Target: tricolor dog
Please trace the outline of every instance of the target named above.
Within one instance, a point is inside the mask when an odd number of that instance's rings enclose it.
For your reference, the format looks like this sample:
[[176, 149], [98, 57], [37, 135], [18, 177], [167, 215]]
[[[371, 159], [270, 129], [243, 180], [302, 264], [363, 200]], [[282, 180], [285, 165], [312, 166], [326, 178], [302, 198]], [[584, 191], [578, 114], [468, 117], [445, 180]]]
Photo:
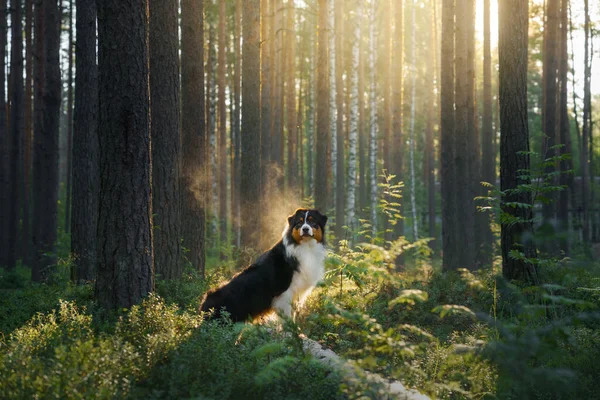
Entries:
[[204, 313], [214, 310], [212, 317], [219, 317], [223, 310], [228, 312], [232, 321], [237, 322], [252, 320], [276, 310], [291, 318], [294, 304], [301, 305], [323, 276], [326, 253], [325, 244], [325, 226], [328, 218], [317, 210], [300, 208], [289, 217], [281, 239], [269, 250], [264, 253], [252, 264], [233, 277], [229, 282], [218, 288], [207, 293], [200, 308]]

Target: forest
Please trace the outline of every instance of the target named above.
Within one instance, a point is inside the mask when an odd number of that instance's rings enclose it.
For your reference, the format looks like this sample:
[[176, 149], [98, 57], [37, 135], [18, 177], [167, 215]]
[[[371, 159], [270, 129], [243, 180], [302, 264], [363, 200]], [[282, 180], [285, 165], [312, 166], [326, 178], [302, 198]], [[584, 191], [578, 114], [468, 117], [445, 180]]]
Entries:
[[[0, 0], [0, 399], [595, 399], [600, 368], [600, 118], [600, 1], [577, 0]], [[323, 273], [310, 296], [289, 315], [276, 308], [270, 318], [237, 324], [226, 311], [219, 318], [199, 310], [206, 296], [248, 266], [262, 263], [277, 242], [287, 245], [295, 210], [307, 208], [325, 214], [321, 229], [326, 250]]]

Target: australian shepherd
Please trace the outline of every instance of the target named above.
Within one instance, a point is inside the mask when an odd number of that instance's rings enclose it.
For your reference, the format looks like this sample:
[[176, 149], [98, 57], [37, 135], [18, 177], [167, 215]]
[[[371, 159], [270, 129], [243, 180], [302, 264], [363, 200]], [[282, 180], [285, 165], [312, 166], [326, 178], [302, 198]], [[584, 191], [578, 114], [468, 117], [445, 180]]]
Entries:
[[289, 217], [281, 239], [269, 250], [264, 253], [252, 264], [233, 277], [228, 283], [207, 293], [199, 309], [204, 312], [213, 311], [212, 318], [220, 317], [222, 310], [228, 312], [233, 322], [253, 320], [276, 310], [291, 318], [293, 306], [302, 304], [311, 291], [323, 277], [326, 253], [325, 244], [325, 226], [328, 218], [317, 210], [300, 208]]

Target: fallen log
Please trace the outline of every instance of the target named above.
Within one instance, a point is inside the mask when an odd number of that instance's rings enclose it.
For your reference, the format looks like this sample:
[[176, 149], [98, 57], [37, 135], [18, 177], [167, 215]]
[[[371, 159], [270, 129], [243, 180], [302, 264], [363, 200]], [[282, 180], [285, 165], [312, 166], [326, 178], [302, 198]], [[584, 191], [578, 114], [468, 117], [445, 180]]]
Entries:
[[330, 349], [326, 349], [317, 342], [301, 334], [300, 337], [302, 339], [304, 351], [311, 354], [316, 360], [333, 368], [339, 371], [346, 380], [353, 381], [357, 381], [363, 378], [367, 383], [379, 386], [385, 391], [388, 399], [415, 400], [428, 400], [430, 398], [413, 389], [408, 389], [400, 382], [396, 380], [389, 380], [377, 374], [366, 371], [358, 370], [358, 367], [352, 365], [343, 359]]

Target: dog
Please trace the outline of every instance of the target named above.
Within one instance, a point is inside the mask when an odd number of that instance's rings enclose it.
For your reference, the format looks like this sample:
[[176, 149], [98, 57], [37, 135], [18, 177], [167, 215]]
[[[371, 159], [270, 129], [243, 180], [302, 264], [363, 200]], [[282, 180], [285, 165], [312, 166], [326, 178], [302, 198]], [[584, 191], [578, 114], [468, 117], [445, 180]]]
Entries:
[[291, 318], [294, 304], [301, 306], [314, 287], [323, 277], [326, 254], [325, 241], [325, 227], [328, 217], [315, 209], [299, 208], [289, 217], [281, 239], [270, 249], [264, 253], [252, 264], [237, 274], [226, 284], [206, 294], [200, 307], [200, 311], [205, 312], [214, 311], [207, 318], [220, 318], [225, 310], [233, 322], [243, 322], [249, 320], [255, 320], [276, 310]]

